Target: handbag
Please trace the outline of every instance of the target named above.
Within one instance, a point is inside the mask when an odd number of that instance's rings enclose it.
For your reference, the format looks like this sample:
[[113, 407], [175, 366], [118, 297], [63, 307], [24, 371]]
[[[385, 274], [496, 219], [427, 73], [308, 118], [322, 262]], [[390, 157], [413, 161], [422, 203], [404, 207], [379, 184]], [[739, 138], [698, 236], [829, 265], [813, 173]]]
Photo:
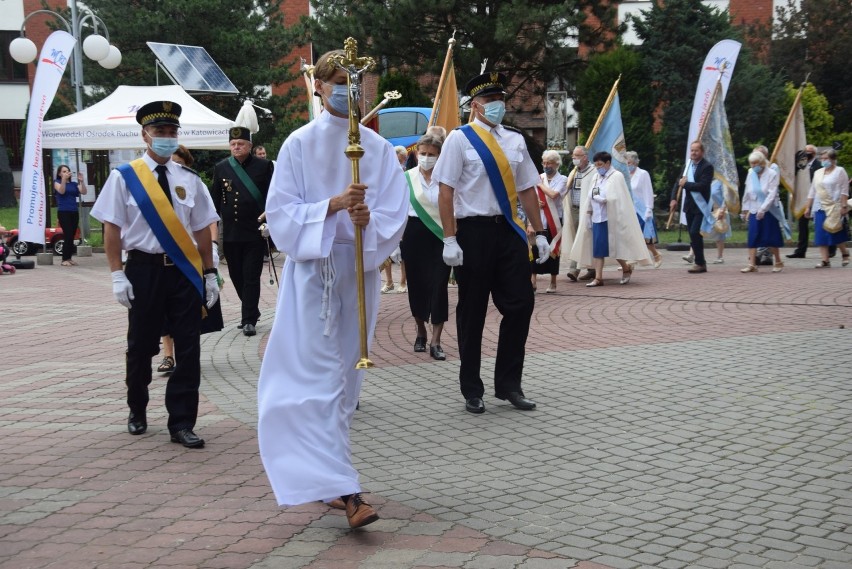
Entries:
[[837, 233], [843, 230], [844, 227], [843, 222], [844, 217], [840, 215], [840, 208], [838, 204], [832, 204], [825, 213], [826, 213], [826, 217], [822, 225], [824, 230], [830, 233]]

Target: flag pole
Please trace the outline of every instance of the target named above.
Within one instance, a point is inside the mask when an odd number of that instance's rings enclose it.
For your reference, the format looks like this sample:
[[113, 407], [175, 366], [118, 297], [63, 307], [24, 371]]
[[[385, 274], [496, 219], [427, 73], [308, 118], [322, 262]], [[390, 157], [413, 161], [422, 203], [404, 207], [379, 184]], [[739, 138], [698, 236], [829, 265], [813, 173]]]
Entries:
[[456, 42], [455, 37], [455, 29], [452, 36], [448, 41], [448, 47], [439, 81], [437, 90], [430, 117], [429, 126], [435, 126], [443, 97], [443, 88], [449, 71], [449, 67], [452, 63], [452, 56], [453, 48]]
[[[715, 102], [722, 90], [721, 79], [722, 81], [722, 72], [720, 72], [718, 80], [707, 108], [707, 114], [702, 122], [698, 133], [696, 137], [696, 141], [700, 141], [707, 127], [709, 114], [715, 104]], [[676, 210], [671, 210], [666, 225], [666, 230], [670, 229]], [[676, 201], [680, 202], [682, 191], [682, 187], [678, 187], [676, 197]], [[690, 145], [695, 141], [690, 141]], [[686, 167], [683, 171], [686, 172]]]
[[[618, 77], [614, 83], [594, 126], [588, 138], [584, 143], [585, 148], [587, 149], [591, 146], [602, 123], [612, 105], [617, 94], [618, 87], [621, 77], [620, 73]], [[577, 171], [576, 165], [569, 174], [567, 184], [570, 188]]]
[[782, 143], [793, 120], [796, 108], [801, 103], [801, 99], [803, 95], [803, 90], [808, 78], [802, 83], [798, 91], [793, 104], [789, 112], [784, 125], [772, 152], [770, 159], [770, 164], [776, 161], [778, 150]]

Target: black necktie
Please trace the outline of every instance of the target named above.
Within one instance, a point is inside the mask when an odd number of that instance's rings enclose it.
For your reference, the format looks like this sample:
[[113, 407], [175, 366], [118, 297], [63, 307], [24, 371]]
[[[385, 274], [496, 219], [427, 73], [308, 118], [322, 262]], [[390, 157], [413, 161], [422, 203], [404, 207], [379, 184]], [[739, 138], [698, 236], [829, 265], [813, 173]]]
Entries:
[[172, 199], [169, 185], [167, 175], [167, 169], [165, 165], [158, 165], [155, 169], [158, 175], [158, 182], [165, 194], [170, 203], [172, 203]]

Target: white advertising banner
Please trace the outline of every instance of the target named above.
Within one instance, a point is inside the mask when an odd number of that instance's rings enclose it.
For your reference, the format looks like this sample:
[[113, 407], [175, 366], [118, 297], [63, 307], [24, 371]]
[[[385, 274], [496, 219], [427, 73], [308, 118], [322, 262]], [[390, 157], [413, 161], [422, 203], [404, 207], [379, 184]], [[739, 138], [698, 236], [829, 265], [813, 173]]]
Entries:
[[724, 102], [741, 46], [741, 43], [734, 40], [726, 39], [715, 44], [708, 53], [704, 61], [698, 83], [691, 117], [685, 157], [688, 163], [689, 157], [689, 145], [697, 139], [700, 129], [707, 115], [714, 91], [722, 71], [721, 83], [722, 87], [722, 101]]
[[63, 31], [55, 31], [47, 39], [40, 54], [31, 96], [26, 128], [24, 158], [22, 172], [19, 218], [19, 240], [45, 244], [46, 209], [48, 205], [46, 199], [42, 155], [42, 125], [45, 114], [52, 103], [75, 44], [75, 40], [73, 36]]

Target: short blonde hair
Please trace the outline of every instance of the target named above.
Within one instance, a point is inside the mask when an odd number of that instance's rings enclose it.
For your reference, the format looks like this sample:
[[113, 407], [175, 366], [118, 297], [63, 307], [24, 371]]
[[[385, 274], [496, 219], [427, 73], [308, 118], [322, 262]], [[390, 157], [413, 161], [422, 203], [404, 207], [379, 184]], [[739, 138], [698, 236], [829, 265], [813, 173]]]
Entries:
[[750, 165], [758, 165], [765, 166], [767, 162], [767, 158], [761, 151], [755, 150], [749, 155], [748, 159]]
[[553, 150], [545, 150], [542, 155], [542, 162], [546, 162], [556, 160], [557, 166], [561, 166], [562, 162], [561, 155], [557, 151]]

